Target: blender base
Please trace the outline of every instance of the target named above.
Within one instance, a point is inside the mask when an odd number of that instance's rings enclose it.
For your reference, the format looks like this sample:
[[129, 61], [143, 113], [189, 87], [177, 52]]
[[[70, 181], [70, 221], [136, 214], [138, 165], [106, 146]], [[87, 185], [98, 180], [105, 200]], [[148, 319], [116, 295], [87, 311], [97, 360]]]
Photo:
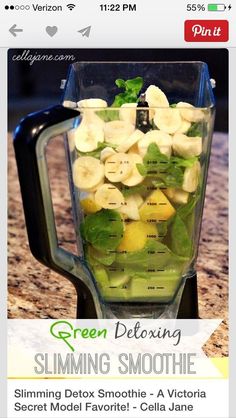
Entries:
[[[197, 280], [197, 274], [195, 273], [192, 277], [186, 280], [183, 291], [178, 311], [177, 318], [180, 319], [198, 319], [198, 303]], [[81, 294], [81, 288], [76, 288], [77, 296], [77, 319], [95, 319], [97, 318], [92, 296], [88, 293]], [[147, 318], [149, 316], [145, 314], [141, 316]], [[135, 317], [139, 316], [141, 318], [140, 314]], [[140, 310], [140, 304], [139, 307]]]
[[199, 317], [198, 306], [198, 300], [197, 279], [197, 274], [195, 273], [191, 278], [187, 279], [185, 285], [182, 296], [181, 300], [177, 317], [177, 319], [198, 319]]

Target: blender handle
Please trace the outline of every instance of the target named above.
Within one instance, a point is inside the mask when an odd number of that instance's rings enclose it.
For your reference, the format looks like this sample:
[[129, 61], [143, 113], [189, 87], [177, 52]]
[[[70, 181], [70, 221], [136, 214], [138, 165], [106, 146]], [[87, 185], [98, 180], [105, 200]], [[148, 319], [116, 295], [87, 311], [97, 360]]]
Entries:
[[46, 266], [63, 275], [70, 280], [75, 287], [79, 298], [78, 303], [78, 309], [81, 313], [80, 317], [91, 318], [102, 317], [101, 307], [96, 288], [89, 271], [84, 263], [82, 258], [73, 254], [58, 246], [58, 242], [56, 229], [45, 154], [45, 149], [48, 142], [52, 137], [65, 133], [73, 127], [74, 119], [79, 116], [79, 112], [75, 110], [58, 105], [42, 111], [28, 115], [19, 125], [16, 129], [14, 137], [14, 146], [20, 184], [30, 249], [35, 258]]

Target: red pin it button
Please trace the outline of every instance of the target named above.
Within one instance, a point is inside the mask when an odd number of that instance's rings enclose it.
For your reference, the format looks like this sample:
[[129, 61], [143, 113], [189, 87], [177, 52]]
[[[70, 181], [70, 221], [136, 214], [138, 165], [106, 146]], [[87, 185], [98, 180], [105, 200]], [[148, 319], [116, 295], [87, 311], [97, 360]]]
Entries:
[[227, 42], [229, 38], [229, 24], [227, 20], [186, 20], [185, 23], [185, 31], [184, 36], [186, 42]]

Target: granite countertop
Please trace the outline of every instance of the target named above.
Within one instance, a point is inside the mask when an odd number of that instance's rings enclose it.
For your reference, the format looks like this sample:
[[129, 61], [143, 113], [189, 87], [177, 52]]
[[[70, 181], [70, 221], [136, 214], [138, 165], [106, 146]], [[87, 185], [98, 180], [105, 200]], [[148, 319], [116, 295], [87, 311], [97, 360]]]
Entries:
[[[226, 134], [215, 133], [213, 140], [213, 145], [209, 171], [201, 236], [198, 260], [198, 286], [200, 318], [222, 318], [224, 321], [213, 335], [204, 348], [207, 355], [218, 357], [228, 355], [228, 331], [227, 327], [228, 305], [228, 225], [227, 221], [228, 213], [228, 158], [227, 153], [228, 139]], [[35, 260], [30, 252], [27, 239], [20, 192], [12, 143], [12, 136], [9, 134], [9, 207], [8, 252], [9, 256], [8, 273], [9, 297], [8, 301], [9, 313], [9, 318], [74, 318], [76, 314], [76, 297], [74, 289], [69, 281], [45, 267]], [[62, 140], [59, 136], [49, 147], [48, 157], [54, 206], [57, 214], [56, 221], [60, 243], [66, 248], [75, 251], [75, 238], [72, 227], [72, 220], [69, 193]]]

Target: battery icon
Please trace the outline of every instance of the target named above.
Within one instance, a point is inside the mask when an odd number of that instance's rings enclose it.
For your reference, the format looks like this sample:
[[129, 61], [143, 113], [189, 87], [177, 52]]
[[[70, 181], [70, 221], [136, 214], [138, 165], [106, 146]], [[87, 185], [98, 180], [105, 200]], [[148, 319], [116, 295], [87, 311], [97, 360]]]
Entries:
[[208, 4], [208, 11], [212, 11], [217, 12], [217, 11], [221, 12], [226, 10], [226, 8], [225, 4]]

